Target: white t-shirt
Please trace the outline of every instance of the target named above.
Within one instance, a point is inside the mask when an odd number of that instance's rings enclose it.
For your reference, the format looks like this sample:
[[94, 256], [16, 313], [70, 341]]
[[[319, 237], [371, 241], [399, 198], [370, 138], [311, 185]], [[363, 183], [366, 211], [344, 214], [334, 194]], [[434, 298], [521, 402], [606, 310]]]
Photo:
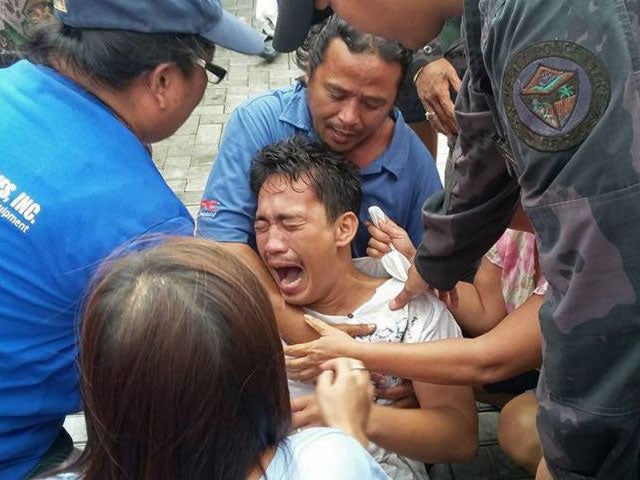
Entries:
[[[279, 445], [273, 458], [267, 468], [266, 475], [262, 480], [390, 480], [378, 464], [356, 440], [339, 430], [324, 428], [309, 428], [290, 436]], [[78, 480], [82, 478], [74, 473], [62, 473], [46, 480]]]
[[[377, 287], [372, 297], [348, 316], [336, 315], [325, 315], [305, 308], [306, 312], [330, 324], [376, 324], [376, 331], [370, 335], [356, 338], [360, 341], [371, 342], [416, 343], [447, 338], [462, 337], [461, 330], [443, 302], [430, 292], [412, 299], [404, 308], [394, 311], [389, 309], [389, 303], [402, 289], [405, 283], [395, 278], [390, 278]], [[372, 442], [368, 450], [390, 477], [397, 480], [424, 479], [428, 478], [423, 462], [407, 458], [383, 449]], [[354, 259], [357, 268], [369, 274], [378, 275], [385, 270], [380, 269], [382, 264], [373, 258]], [[314, 386], [289, 380], [289, 390], [292, 398], [313, 393]], [[387, 375], [384, 382], [388, 386], [395, 386], [401, 383], [402, 379]], [[384, 404], [389, 402], [379, 399], [377, 404]]]

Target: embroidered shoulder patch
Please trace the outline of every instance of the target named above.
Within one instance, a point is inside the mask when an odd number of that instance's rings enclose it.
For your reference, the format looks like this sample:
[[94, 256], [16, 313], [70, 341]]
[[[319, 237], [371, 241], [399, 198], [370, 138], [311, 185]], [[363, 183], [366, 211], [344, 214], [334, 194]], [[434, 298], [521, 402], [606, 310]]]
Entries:
[[583, 141], [604, 113], [610, 97], [610, 89], [608, 77], [595, 56], [587, 49], [577, 44], [563, 41], [549, 41], [532, 45], [517, 54], [508, 66], [504, 76], [502, 91], [507, 119], [514, 132], [528, 145], [540, 151], [550, 152], [568, 150]]

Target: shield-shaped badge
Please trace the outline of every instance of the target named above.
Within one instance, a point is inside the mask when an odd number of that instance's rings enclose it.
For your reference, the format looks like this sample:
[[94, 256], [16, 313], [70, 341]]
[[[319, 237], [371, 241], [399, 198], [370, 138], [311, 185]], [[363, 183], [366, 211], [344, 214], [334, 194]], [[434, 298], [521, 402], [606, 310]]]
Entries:
[[520, 94], [521, 98], [530, 111], [549, 126], [557, 130], [561, 130], [569, 120], [575, 108], [579, 90], [579, 78], [574, 71], [565, 71], [548, 67], [542, 64], [538, 66], [533, 76]]

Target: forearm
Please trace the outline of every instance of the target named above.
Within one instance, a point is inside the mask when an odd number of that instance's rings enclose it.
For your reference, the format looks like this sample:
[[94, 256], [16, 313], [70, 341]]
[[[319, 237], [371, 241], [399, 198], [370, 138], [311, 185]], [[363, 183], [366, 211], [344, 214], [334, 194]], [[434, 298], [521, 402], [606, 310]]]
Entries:
[[425, 409], [404, 409], [382, 406], [374, 406], [371, 411], [367, 428], [367, 433], [371, 441], [386, 449], [390, 450], [402, 455], [429, 463], [435, 463], [457, 461], [468, 461], [473, 457], [477, 444], [477, 419], [464, 414], [456, 409], [445, 406]]
[[439, 384], [465, 385], [474, 384], [480, 385], [499, 381], [514, 375], [539, 367], [541, 360], [541, 336], [537, 313], [543, 298], [535, 294], [518, 309], [509, 315], [493, 329], [485, 334], [473, 339], [456, 338], [413, 344], [393, 344], [350, 342], [339, 352], [333, 352], [338, 356], [346, 356], [359, 359], [372, 371], [379, 371], [414, 380]]
[[474, 279], [474, 283], [460, 282], [457, 285], [459, 300], [458, 306], [450, 310], [465, 334], [474, 337], [481, 335], [489, 331], [507, 316], [508, 312], [504, 300], [502, 292], [502, 268], [492, 263], [485, 256]]
[[482, 334], [494, 327], [496, 323], [495, 319], [489, 316], [480, 296], [473, 284], [466, 282], [459, 282], [456, 286], [458, 292], [459, 300], [457, 307], [449, 309], [462, 330], [465, 334], [474, 337]]
[[467, 385], [476, 383], [476, 379], [480, 378], [484, 367], [476, 362], [483, 356], [475, 339], [467, 339], [457, 338], [413, 344], [351, 342], [347, 348], [340, 352], [334, 352], [336, 356], [344, 356], [359, 359], [372, 371], [377, 371], [413, 380], [446, 385]]
[[313, 340], [319, 335], [310, 327], [304, 321], [302, 309], [288, 304], [283, 299], [271, 275], [261, 259], [255, 251], [247, 245], [242, 243], [222, 243], [222, 245], [240, 257], [256, 276], [259, 280], [267, 292], [273, 306], [280, 334], [288, 344], [300, 343]]

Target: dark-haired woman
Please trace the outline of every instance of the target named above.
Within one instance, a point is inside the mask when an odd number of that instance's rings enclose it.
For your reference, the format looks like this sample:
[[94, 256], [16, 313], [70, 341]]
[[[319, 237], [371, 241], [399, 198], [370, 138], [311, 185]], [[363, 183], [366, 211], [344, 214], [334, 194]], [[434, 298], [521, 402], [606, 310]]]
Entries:
[[85, 286], [96, 265], [116, 247], [148, 232], [193, 234], [193, 218], [159, 174], [145, 145], [164, 139], [175, 132], [203, 97], [209, 70], [221, 77], [224, 71], [211, 64], [215, 43], [247, 53], [260, 53], [263, 41], [246, 25], [222, 10], [219, 0], [57, 0], [52, 3], [58, 20], [35, 33], [28, 58], [0, 71], [0, 322], [0, 479], [30, 477], [67, 456], [73, 443], [62, 427], [65, 415], [81, 408], [75, 359], [77, 354], [74, 317]]
[[318, 402], [329, 425], [343, 429], [311, 428], [289, 436], [291, 417], [283, 354], [271, 304], [255, 276], [226, 250], [209, 241], [177, 237], [144, 251], [130, 254], [102, 267], [88, 296], [82, 323], [80, 364], [87, 430], [87, 446], [78, 461], [53, 478], [112, 479], [259, 479], [332, 479], [355, 480], [388, 478], [359, 443], [344, 431], [366, 444], [364, 429], [373, 393], [369, 376], [359, 361], [343, 358], [332, 362], [318, 380]]

